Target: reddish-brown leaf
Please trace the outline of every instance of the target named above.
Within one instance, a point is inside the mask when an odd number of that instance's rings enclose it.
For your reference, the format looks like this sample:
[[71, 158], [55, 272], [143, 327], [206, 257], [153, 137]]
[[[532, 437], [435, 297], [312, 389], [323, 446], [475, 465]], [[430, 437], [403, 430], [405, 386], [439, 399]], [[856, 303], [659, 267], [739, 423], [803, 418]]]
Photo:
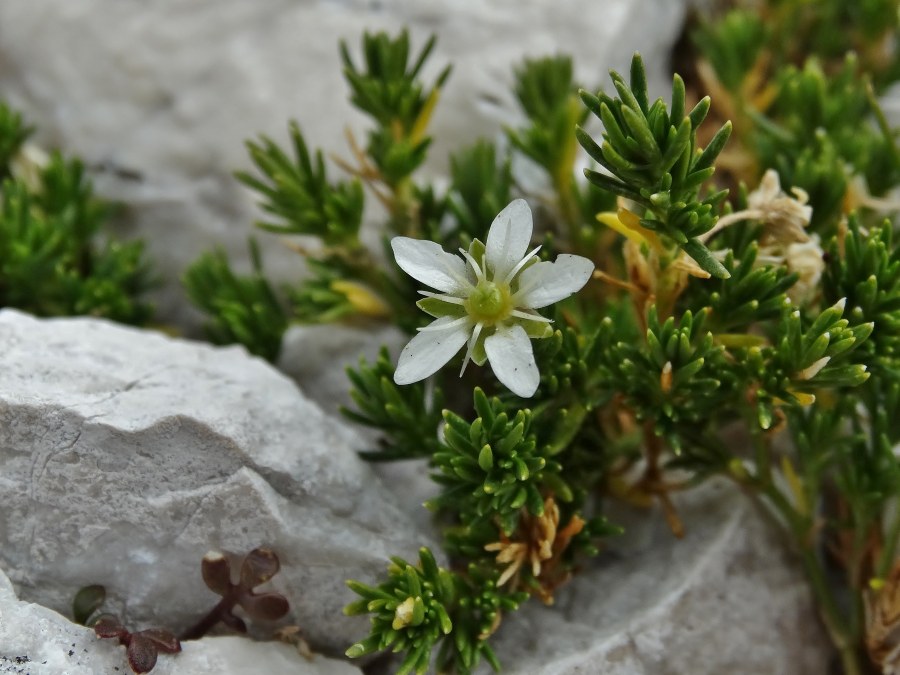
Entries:
[[289, 610], [289, 603], [285, 597], [276, 593], [267, 593], [258, 595], [248, 595], [241, 598], [240, 604], [245, 610], [251, 618], [259, 620], [272, 621], [279, 619], [286, 615]]
[[221, 622], [234, 631], [241, 633], [247, 633], [247, 628], [245, 623], [242, 619], [229, 612], [227, 612], [222, 614], [220, 618]]
[[104, 614], [99, 617], [93, 626], [96, 634], [101, 638], [121, 638], [129, 634], [127, 630], [122, 624], [116, 616], [109, 614]]
[[156, 664], [158, 656], [158, 652], [156, 644], [149, 638], [139, 632], [132, 635], [127, 648], [127, 656], [130, 667], [135, 673], [140, 674], [150, 672]]
[[201, 564], [202, 576], [204, 581], [208, 588], [219, 595], [225, 596], [232, 587], [230, 563], [221, 553], [213, 551], [208, 553], [204, 556]]
[[158, 651], [171, 654], [177, 653], [181, 651], [181, 646], [179, 641], [173, 633], [164, 629], [148, 629], [138, 632], [138, 634], [150, 640], [156, 647]]
[[274, 576], [280, 570], [280, 564], [277, 555], [271, 549], [263, 548], [257, 548], [246, 555], [241, 568], [241, 586], [248, 590], [266, 582]]

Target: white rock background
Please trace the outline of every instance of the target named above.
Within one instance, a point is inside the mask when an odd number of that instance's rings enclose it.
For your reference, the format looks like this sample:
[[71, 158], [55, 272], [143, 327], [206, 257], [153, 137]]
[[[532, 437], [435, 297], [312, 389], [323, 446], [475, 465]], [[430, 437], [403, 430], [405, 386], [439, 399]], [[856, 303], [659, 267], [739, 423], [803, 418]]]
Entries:
[[[23, 675], [100, 675], [131, 672], [126, 665], [125, 650], [112, 639], [98, 640], [93, 630], [73, 624], [52, 610], [17, 599], [12, 585], [0, 570], [0, 673]], [[225, 636], [184, 643], [182, 652], [176, 655], [161, 655], [152, 672], [156, 675], [197, 674], [262, 675], [360, 675], [359, 669], [345, 663], [320, 656], [311, 661], [299, 657], [295, 649], [285, 644], [261, 643], [238, 637]]]
[[427, 530], [416, 528], [391, 493], [396, 487], [383, 485], [355, 453], [364, 443], [342, 420], [328, 416], [287, 378], [239, 347], [215, 348], [91, 319], [38, 320], [6, 309], [0, 313], [0, 563], [25, 599], [67, 612], [75, 590], [91, 583], [104, 583], [113, 602], [110, 608], [130, 626], [152, 624], [164, 616], [168, 628], [180, 633], [201, 618], [220, 599], [202, 584], [199, 561], [209, 549], [240, 555], [262, 545], [277, 551], [283, 567], [271, 584], [290, 600], [291, 618], [320, 649], [342, 654], [351, 634], [366, 631], [366, 619], [345, 617], [340, 610], [353, 596], [343, 585], [347, 578], [380, 578], [391, 554], [414, 559], [420, 545], [436, 547]]
[[[643, 52], [655, 91], [665, 91], [670, 47], [680, 31], [686, 0], [570, 0], [563, 4], [541, 0], [323, 0], [216, 0], [124, 2], [120, 0], [3, 0], [0, 4], [0, 96], [23, 111], [39, 130], [37, 142], [82, 156], [93, 168], [99, 192], [127, 207], [119, 220], [122, 233], [146, 238], [165, 285], [156, 295], [161, 318], [191, 327], [198, 318], [189, 310], [178, 281], [181, 271], [203, 251], [222, 244], [237, 261], [246, 261], [246, 242], [255, 214], [252, 197], [231, 177], [234, 169], [250, 167], [242, 141], [262, 133], [284, 141], [288, 119], [298, 119], [311, 145], [348, 157], [343, 131], [348, 124], [361, 139], [365, 120], [350, 107], [338, 53], [338, 39], [346, 39], [359, 63], [359, 40], [363, 29], [396, 32], [407, 25], [418, 49], [432, 32], [440, 38], [424, 78], [429, 82], [449, 61], [455, 66], [433, 121], [432, 175], [443, 172], [448, 153], [481, 137], [496, 137], [503, 125], [519, 119], [510, 89], [512, 67], [524, 58], [565, 51], [574, 57], [579, 79], [589, 86], [608, 84], [608, 68], [627, 68], [633, 50]], [[283, 249], [273, 234], [260, 233], [271, 271], [283, 278], [296, 279], [302, 266], [296, 255]]]

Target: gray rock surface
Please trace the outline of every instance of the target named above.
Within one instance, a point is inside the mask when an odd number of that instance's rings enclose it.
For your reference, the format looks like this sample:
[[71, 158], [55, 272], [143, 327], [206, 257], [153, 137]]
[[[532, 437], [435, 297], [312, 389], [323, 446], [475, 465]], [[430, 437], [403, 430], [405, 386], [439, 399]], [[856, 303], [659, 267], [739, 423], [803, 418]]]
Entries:
[[[367, 122], [349, 106], [337, 48], [338, 39], [347, 39], [356, 55], [362, 29], [398, 31], [408, 25], [417, 49], [433, 32], [440, 38], [425, 79], [430, 80], [449, 61], [455, 65], [433, 121], [432, 174], [443, 174], [448, 153], [483, 136], [492, 137], [519, 118], [511, 91], [512, 67], [523, 59], [562, 51], [574, 55], [579, 79], [589, 86], [608, 84], [607, 68], [626, 69], [633, 50], [643, 51], [655, 92], [664, 92], [670, 49], [680, 30], [687, 0], [571, 0], [563, 4], [536, 0], [454, 0], [269, 0], [260, 3], [241, 0], [146, 0], [5, 0], [0, 3], [0, 96], [22, 110], [39, 130], [37, 142], [83, 156], [92, 169], [101, 194], [123, 203], [122, 232], [146, 238], [164, 285], [157, 297], [161, 316], [182, 325], [196, 322], [178, 282], [181, 271], [203, 251], [221, 243], [235, 259], [246, 264], [246, 239], [255, 216], [252, 198], [232, 177], [232, 170], [250, 166], [242, 141], [261, 132], [285, 141], [287, 120], [296, 117], [313, 145], [349, 157], [343, 131], [347, 124], [361, 137]], [[296, 255], [279, 246], [278, 237], [262, 234], [270, 270], [281, 278], [296, 279], [300, 270]]]
[[353, 327], [338, 325], [297, 325], [289, 328], [283, 338], [281, 352], [277, 364], [279, 369], [296, 381], [305, 394], [327, 412], [338, 414], [341, 406], [348, 406], [352, 403], [349, 393], [351, 384], [346, 374], [347, 367], [357, 367], [363, 356], [370, 364], [376, 360], [382, 347], [386, 346], [394, 360], [410, 338], [394, 326], [374, 324], [366, 327]]
[[[18, 600], [11, 583], [0, 570], [0, 673], [23, 675], [94, 675], [129, 672], [124, 649], [114, 640], [98, 640], [93, 630], [72, 623], [64, 617], [46, 607]], [[234, 675], [358, 675], [361, 671], [346, 663], [317, 655], [311, 662], [300, 656], [294, 648], [282, 643], [261, 643], [245, 638], [229, 637], [208, 637], [198, 641], [183, 643], [183, 651], [176, 655], [161, 655], [153, 671], [154, 675], [199, 674]]]
[[535, 601], [505, 620], [497, 636], [496, 648], [507, 675], [677, 675], [709, 673], [735, 675], [824, 675], [832, 655], [829, 641], [819, 622], [806, 581], [775, 529], [747, 500], [728, 485], [717, 483], [678, 497], [676, 504], [687, 529], [684, 539], [676, 541], [659, 513], [613, 513], [610, 518], [628, 529], [593, 565], [557, 594], [555, 606], [546, 608]]
[[341, 651], [366, 631], [366, 619], [344, 617], [340, 610], [354, 595], [343, 585], [347, 577], [370, 581], [382, 575], [389, 555], [414, 557], [419, 546], [434, 544], [400, 509], [391, 493], [355, 454], [362, 442], [352, 430], [305, 398], [291, 381], [241, 348], [216, 348], [88, 319], [39, 320], [10, 310], [0, 312], [0, 562], [24, 599], [66, 612], [76, 589], [91, 583], [103, 583], [114, 600], [112, 609], [132, 623], [165, 621], [174, 630], [181, 630], [204, 614], [219, 599], [200, 581], [200, 559], [210, 548], [240, 555], [262, 544], [276, 549], [283, 566], [271, 585], [291, 600], [291, 621], [301, 626], [310, 642], [319, 649]]

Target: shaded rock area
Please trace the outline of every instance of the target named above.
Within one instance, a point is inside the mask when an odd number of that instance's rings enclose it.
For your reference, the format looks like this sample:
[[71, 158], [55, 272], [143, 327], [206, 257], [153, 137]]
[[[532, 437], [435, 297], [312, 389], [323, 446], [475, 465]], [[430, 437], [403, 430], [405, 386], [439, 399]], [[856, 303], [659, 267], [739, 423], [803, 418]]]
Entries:
[[283, 567], [270, 586], [291, 601], [289, 621], [301, 626], [315, 648], [339, 652], [366, 631], [366, 618], [342, 616], [341, 608], [354, 596], [343, 584], [349, 578], [371, 581], [381, 576], [390, 554], [414, 558], [420, 545], [435, 545], [409, 518], [356, 452], [363, 442], [348, 426], [321, 411], [290, 380], [240, 348], [216, 348], [90, 319], [39, 320], [8, 309], [0, 314], [0, 563], [24, 599], [66, 612], [76, 591], [87, 583], [105, 584], [113, 609], [127, 624], [164, 622], [177, 632], [199, 618], [219, 599], [201, 583], [200, 560], [210, 548], [238, 555], [262, 545], [275, 549]]
[[507, 675], [677, 675], [708, 673], [735, 675], [825, 675], [834, 653], [819, 621], [805, 578], [776, 530], [746, 498], [724, 483], [714, 483], [680, 496], [675, 503], [686, 526], [686, 536], [676, 540], [659, 513], [637, 512], [610, 513], [610, 520], [626, 526], [626, 534], [611, 543], [610, 549], [556, 595], [555, 607], [545, 607], [534, 602], [506, 619], [497, 636], [496, 647]]
[[[9, 580], [0, 571], [0, 673], [23, 675], [94, 675], [131, 672], [127, 665], [125, 651], [115, 640], [99, 640], [92, 629], [74, 624], [59, 614], [45, 607], [18, 600]], [[360, 671], [346, 663], [319, 656], [308, 662], [293, 647], [279, 643], [259, 643], [244, 637], [210, 637], [182, 644], [183, 651], [176, 655], [161, 655], [152, 672], [156, 675], [172, 675], [188, 673], [213, 673], [220, 675], [358, 675]]]
[[[424, 75], [429, 83], [448, 62], [455, 66], [430, 127], [435, 140], [427, 173], [446, 174], [447, 154], [482, 137], [494, 138], [521, 119], [510, 87], [513, 67], [523, 59], [561, 52], [573, 55], [579, 80], [587, 86], [608, 85], [607, 69], [626, 70], [632, 53], [639, 49], [645, 57], [654, 93], [667, 94], [669, 50], [680, 33], [687, 0], [571, 0], [563, 6], [542, 0], [456, 0], [453, 4], [437, 0], [268, 0], [264, 2], [221, 0], [122, 2], [118, 0], [4, 0], [0, 5], [0, 96], [22, 110], [39, 131], [36, 142], [84, 157], [103, 195], [122, 204], [122, 233], [146, 238], [164, 284], [156, 297], [162, 319], [183, 326], [197, 323], [178, 281], [184, 268], [205, 250], [220, 244], [247, 269], [246, 239], [256, 216], [251, 195], [238, 185], [231, 172], [250, 167], [243, 141], [262, 132], [285, 142], [288, 119], [298, 119], [311, 147], [350, 157], [343, 131], [348, 125], [361, 140], [369, 123], [349, 105], [337, 43], [345, 38], [357, 60], [363, 29], [397, 32], [406, 25], [417, 51], [433, 32], [440, 39]], [[297, 256], [279, 245], [278, 236], [260, 236], [270, 270], [279, 278], [296, 279], [301, 271]], [[374, 199], [371, 217], [383, 217]]]
[[[294, 379], [306, 395], [326, 411], [339, 415], [341, 407], [355, 408], [350, 395], [351, 383], [346, 373], [348, 367], [357, 367], [362, 357], [370, 364], [376, 360], [382, 347], [386, 347], [394, 362], [410, 338], [394, 326], [353, 327], [330, 325], [316, 326], [292, 326], [285, 334], [277, 367]], [[427, 459], [390, 462], [376, 462], [371, 465], [372, 469], [386, 485], [403, 486], [393, 492], [404, 510], [422, 530], [429, 530], [432, 519], [432, 513], [423, 508], [424, 502], [436, 496], [439, 488], [430, 478]], [[365, 440], [363, 450], [378, 450], [380, 435], [376, 429], [357, 426], [357, 430]]]
[[400, 351], [409, 339], [402, 331], [390, 325], [374, 324], [372, 326], [352, 327], [336, 325], [299, 325], [290, 327], [285, 333], [277, 367], [297, 382], [304, 394], [329, 413], [339, 414], [340, 406], [351, 406], [350, 390], [351, 384], [345, 372], [348, 367], [358, 367], [361, 357], [371, 364], [376, 360], [382, 347], [387, 347], [392, 358], [396, 360]]

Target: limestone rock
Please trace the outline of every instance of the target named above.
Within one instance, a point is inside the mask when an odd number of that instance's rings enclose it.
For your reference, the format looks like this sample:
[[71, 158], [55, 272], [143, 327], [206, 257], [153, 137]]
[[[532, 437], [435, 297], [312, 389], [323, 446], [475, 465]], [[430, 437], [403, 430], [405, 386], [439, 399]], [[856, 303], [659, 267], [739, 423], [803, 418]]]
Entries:
[[290, 380], [239, 347], [221, 349], [87, 319], [38, 320], [10, 310], [0, 312], [0, 562], [24, 599], [66, 612], [76, 589], [91, 583], [104, 583], [115, 602], [111, 607], [128, 623], [164, 622], [178, 632], [200, 617], [219, 599], [200, 581], [200, 559], [210, 548], [240, 555], [262, 544], [274, 548], [283, 565], [271, 586], [290, 600], [292, 622], [300, 625], [313, 646], [340, 652], [367, 631], [364, 617], [344, 617], [340, 609], [355, 596], [343, 584], [348, 577], [371, 581], [382, 576], [390, 554], [414, 558], [419, 545], [435, 545], [399, 508], [394, 498], [355, 452], [364, 444], [352, 430], [305, 398]]
[[[231, 171], [250, 167], [242, 141], [263, 132], [285, 142], [287, 119], [298, 119], [311, 145], [349, 157], [343, 131], [348, 124], [361, 139], [368, 123], [349, 105], [336, 43], [345, 38], [356, 55], [362, 30], [409, 28], [417, 50], [432, 32], [440, 39], [425, 77], [428, 82], [450, 61], [455, 66], [430, 128], [436, 140], [428, 173], [444, 174], [448, 153], [483, 137], [493, 138], [519, 118], [510, 87], [513, 66], [525, 58], [560, 52], [574, 56], [578, 78], [588, 86], [608, 85], [608, 68], [626, 69], [633, 51], [643, 52], [655, 93], [666, 93], [669, 51], [680, 30], [687, 0], [572, 0], [563, 5], [543, 0], [459, 0], [449, 3], [438, 0], [269, 0], [257, 3], [240, 0], [155, 0], [130, 4], [115, 0], [4, 0], [0, 5], [0, 96], [22, 110], [38, 129], [37, 142], [85, 157], [103, 195], [124, 205], [121, 232], [146, 238], [164, 286], [156, 298], [162, 318], [182, 324], [196, 322], [178, 282], [182, 270], [203, 251], [221, 243], [235, 260], [247, 262], [246, 239], [256, 215], [250, 194], [233, 179]], [[277, 236], [261, 235], [270, 271], [280, 278], [297, 279], [298, 258], [279, 245]]]
[[398, 329], [388, 325], [376, 325], [372, 327], [353, 327], [337, 325], [299, 325], [290, 327], [283, 337], [281, 353], [276, 365], [280, 370], [294, 379], [306, 395], [328, 412], [338, 414], [340, 406], [350, 406], [350, 382], [346, 374], [346, 367], [357, 367], [362, 356], [370, 363], [374, 362], [384, 345], [395, 359], [409, 338]]
[[686, 673], [719, 673], [731, 675], [821, 675], [826, 672], [833, 652], [819, 621], [804, 577], [772, 525], [729, 485], [714, 484], [681, 496], [676, 503], [686, 527], [686, 537], [676, 541], [659, 514], [639, 513], [610, 515], [612, 520], [626, 526], [626, 535], [611, 543], [610, 550], [557, 594], [554, 607], [545, 607], [534, 601], [506, 619], [497, 635], [496, 650], [508, 675], [568, 675], [602, 673], [606, 675], [682, 675]]
[[[129, 673], [124, 650], [115, 640], [98, 640], [93, 630], [74, 624], [59, 614], [45, 607], [18, 600], [8, 579], [0, 570], [0, 674], [57, 675], [97, 675], [101, 673]], [[284, 644], [256, 642], [246, 638], [227, 636], [182, 643], [183, 651], [176, 655], [161, 655], [153, 671], [154, 675], [173, 675], [181, 673], [214, 673], [221, 675], [351, 675], [361, 672], [347, 663], [318, 656], [311, 662], [298, 655], [294, 648]]]

